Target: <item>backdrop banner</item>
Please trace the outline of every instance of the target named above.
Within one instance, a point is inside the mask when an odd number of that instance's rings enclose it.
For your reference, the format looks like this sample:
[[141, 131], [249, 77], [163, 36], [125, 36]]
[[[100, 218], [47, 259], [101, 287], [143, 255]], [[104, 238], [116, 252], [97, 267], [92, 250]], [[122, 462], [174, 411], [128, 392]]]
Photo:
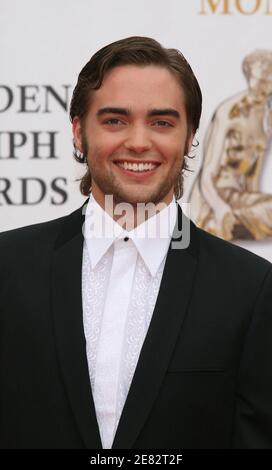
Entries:
[[78, 74], [93, 53], [110, 42], [133, 35], [153, 37], [164, 46], [180, 49], [191, 65], [199, 81], [203, 94], [203, 111], [200, 128], [193, 143], [200, 142], [190, 154], [188, 161], [191, 171], [184, 175], [185, 191], [181, 201], [190, 203], [190, 217], [203, 229], [250, 250], [272, 261], [272, 51], [271, 38], [272, 16], [272, 0], [156, 0], [129, 2], [122, 0], [63, 0], [42, 2], [34, 0], [0, 0], [0, 61], [1, 65], [0, 84], [0, 231], [53, 219], [67, 214], [81, 205], [86, 198], [81, 195], [78, 180], [85, 172], [85, 167], [74, 160], [69, 105]]

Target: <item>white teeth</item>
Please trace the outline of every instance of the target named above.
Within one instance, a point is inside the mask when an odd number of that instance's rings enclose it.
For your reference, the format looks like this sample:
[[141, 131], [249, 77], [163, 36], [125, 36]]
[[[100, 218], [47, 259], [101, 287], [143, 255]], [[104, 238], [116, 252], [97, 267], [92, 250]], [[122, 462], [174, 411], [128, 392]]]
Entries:
[[118, 165], [127, 170], [138, 172], [154, 170], [152, 169], [156, 168], [156, 165], [151, 163], [139, 163], [141, 164], [124, 162], [120, 163], [117, 162]]

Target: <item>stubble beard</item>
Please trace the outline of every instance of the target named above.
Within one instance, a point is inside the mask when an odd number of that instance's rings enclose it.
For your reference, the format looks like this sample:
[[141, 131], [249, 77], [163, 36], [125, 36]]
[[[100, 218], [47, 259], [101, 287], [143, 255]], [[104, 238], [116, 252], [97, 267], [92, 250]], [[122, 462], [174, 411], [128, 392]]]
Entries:
[[118, 181], [113, 173], [109, 173], [106, 177], [100, 170], [98, 165], [92, 163], [92, 160], [89, 156], [89, 148], [86, 137], [83, 133], [83, 139], [82, 143], [84, 155], [86, 155], [90, 174], [92, 180], [103, 194], [112, 196], [114, 205], [121, 203], [130, 203], [135, 209], [138, 203], [152, 203], [156, 205], [160, 203], [170, 191], [170, 190], [176, 186], [177, 181], [181, 178], [184, 156], [179, 157], [175, 165], [170, 171], [167, 177], [167, 179], [159, 183], [157, 188], [150, 192], [150, 190], [144, 191], [144, 187], [139, 185], [139, 188], [136, 194], [132, 194], [121, 185], [123, 184]]
[[131, 190], [129, 188], [129, 183], [126, 189], [122, 183], [118, 181], [113, 173], [108, 173], [106, 177], [104, 173], [94, 165], [92, 164], [91, 159], [88, 159], [89, 163], [89, 170], [91, 174], [92, 180], [103, 194], [112, 196], [114, 205], [121, 203], [128, 203], [136, 208], [138, 203], [152, 203], [156, 205], [160, 203], [167, 195], [173, 187], [175, 187], [177, 180], [181, 177], [182, 163], [182, 159], [179, 160], [179, 164], [175, 166], [175, 172], [173, 168], [167, 178], [159, 183], [157, 187], [152, 190], [149, 188], [139, 184], [139, 188]]

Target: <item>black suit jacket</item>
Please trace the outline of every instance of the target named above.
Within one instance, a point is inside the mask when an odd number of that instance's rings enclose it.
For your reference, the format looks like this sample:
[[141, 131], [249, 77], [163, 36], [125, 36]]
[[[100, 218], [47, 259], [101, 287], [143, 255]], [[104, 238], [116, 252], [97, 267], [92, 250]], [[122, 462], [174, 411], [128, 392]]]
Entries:
[[[257, 448], [272, 448], [272, 283], [271, 264], [249, 252], [208, 234], [191, 223], [191, 241], [188, 249], [169, 249], [155, 309], [113, 443], [113, 449]], [[0, 380], [0, 448], [77, 448], [100, 449], [101, 443], [88, 372], [82, 316], [81, 273], [83, 240], [82, 231], [83, 216], [81, 208], [69, 215], [52, 221], [5, 232], [0, 235]], [[181, 208], [177, 212], [181, 223]]]

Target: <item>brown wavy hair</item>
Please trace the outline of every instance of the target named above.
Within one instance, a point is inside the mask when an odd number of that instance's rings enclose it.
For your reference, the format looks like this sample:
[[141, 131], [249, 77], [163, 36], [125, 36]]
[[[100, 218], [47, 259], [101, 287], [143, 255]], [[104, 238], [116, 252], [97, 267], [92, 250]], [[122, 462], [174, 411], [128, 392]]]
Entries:
[[[101, 86], [106, 73], [110, 70], [121, 65], [137, 65], [141, 66], [156, 65], [166, 68], [178, 79], [185, 98], [185, 107], [188, 126], [188, 137], [191, 133], [195, 134], [199, 126], [202, 106], [202, 93], [198, 82], [188, 62], [180, 51], [172, 48], [168, 49], [163, 47], [160, 43], [153, 39], [148, 37], [135, 36], [122, 39], [107, 45], [95, 53], [82, 69], [78, 77], [77, 83], [74, 89], [70, 106], [70, 117], [71, 123], [76, 115], [80, 120], [83, 127], [84, 121], [88, 111], [92, 94], [91, 91], [99, 89]], [[87, 165], [87, 171], [80, 180], [80, 190], [83, 195], [88, 196], [91, 190], [92, 180], [90, 171]], [[185, 170], [190, 170], [184, 157], [182, 168], [174, 188], [175, 197], [178, 199], [182, 196], [183, 190], [183, 174]], [[79, 152], [74, 143], [74, 157], [80, 163], [87, 164], [87, 144], [83, 141], [83, 153]], [[189, 150], [187, 141], [185, 155], [190, 158], [194, 158], [188, 155]]]

